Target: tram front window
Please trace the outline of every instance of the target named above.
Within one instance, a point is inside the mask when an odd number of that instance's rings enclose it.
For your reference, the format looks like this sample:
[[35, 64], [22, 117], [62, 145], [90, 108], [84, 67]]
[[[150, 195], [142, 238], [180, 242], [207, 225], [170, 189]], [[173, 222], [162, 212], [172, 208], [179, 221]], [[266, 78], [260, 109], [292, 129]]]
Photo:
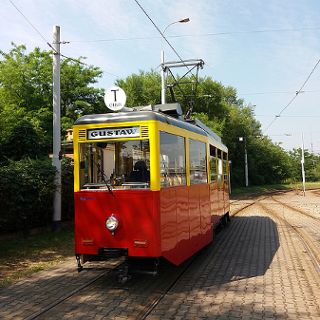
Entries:
[[106, 189], [111, 187], [116, 189], [139, 188], [149, 188], [150, 184], [150, 154], [149, 141], [145, 140], [132, 140], [128, 141], [108, 142], [83, 143], [79, 145], [80, 178], [80, 183], [81, 189]]

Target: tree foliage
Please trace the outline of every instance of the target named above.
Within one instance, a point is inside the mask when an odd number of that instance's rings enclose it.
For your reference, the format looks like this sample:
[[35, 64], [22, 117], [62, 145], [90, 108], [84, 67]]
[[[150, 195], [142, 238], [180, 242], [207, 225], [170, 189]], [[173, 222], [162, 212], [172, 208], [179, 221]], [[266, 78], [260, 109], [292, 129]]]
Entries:
[[129, 76], [125, 79], [120, 79], [116, 81], [116, 85], [122, 88], [126, 92], [127, 98], [127, 106], [130, 107], [146, 105], [152, 105], [159, 104], [161, 100], [160, 97], [160, 92], [159, 85], [161, 81], [159, 73], [152, 71], [148, 72], [140, 71], [140, 74], [133, 74]]
[[[0, 118], [0, 199], [2, 206], [0, 217], [0, 231], [4, 232], [22, 230], [43, 225], [49, 222], [52, 216], [52, 198], [54, 187], [53, 178], [55, 171], [48, 156], [52, 148], [52, 53], [36, 48], [28, 54], [25, 46], [14, 45], [8, 53], [0, 52]], [[64, 130], [71, 127], [76, 119], [83, 114], [98, 113], [104, 110], [102, 96], [104, 91], [93, 86], [102, 73], [99, 68], [85, 65], [81, 63], [66, 59], [61, 62], [61, 106], [62, 138], [64, 134]], [[62, 180], [62, 195], [63, 219], [72, 217], [72, 198], [73, 188], [72, 167], [70, 162], [63, 161]]]
[[[320, 157], [319, 155], [315, 155], [311, 153], [307, 150], [304, 150], [304, 164], [306, 181], [319, 181], [320, 179]], [[298, 149], [294, 149], [291, 151], [289, 151], [290, 158], [292, 165], [292, 179], [296, 181], [301, 181], [302, 177], [302, 169], [301, 165], [302, 155], [302, 150], [303, 149], [299, 148]]]
[[[27, 53], [26, 47], [22, 45], [18, 46], [13, 44], [13, 48], [8, 53], [0, 52], [1, 59], [0, 62], [0, 116], [7, 123], [1, 123], [0, 143], [3, 143], [12, 133], [12, 127], [16, 127], [17, 122], [22, 121], [24, 129], [29, 122], [29, 129], [33, 128], [34, 132], [34, 139], [38, 138], [38, 142], [34, 141], [46, 155], [51, 149], [52, 130], [52, 53], [35, 48], [32, 52]], [[65, 130], [71, 127], [75, 120], [81, 115], [91, 113], [100, 113], [103, 109], [103, 90], [93, 87], [102, 73], [99, 68], [85, 65], [80, 62], [76, 62], [66, 59], [61, 62], [61, 104], [62, 134], [64, 135]]]
[[51, 217], [53, 186], [54, 170], [49, 159], [45, 160], [34, 160], [26, 158], [24, 160], [16, 161], [9, 160], [8, 163], [0, 167], [0, 197], [1, 203], [0, 226], [0, 232], [22, 231], [25, 232], [32, 227], [37, 227], [45, 225], [50, 221]]
[[[0, 124], [0, 163], [14, 174], [3, 172], [6, 178], [19, 182], [20, 176], [17, 170], [27, 170], [20, 165], [24, 161], [40, 161], [51, 152], [52, 144], [52, 53], [36, 48], [29, 53], [24, 45], [13, 45], [9, 52], [0, 52], [0, 115], [2, 120]], [[229, 158], [232, 162], [232, 182], [236, 185], [244, 185], [244, 149], [247, 148], [249, 171], [249, 184], [259, 184], [281, 182], [289, 179], [300, 180], [301, 172], [299, 150], [287, 153], [281, 147], [262, 135], [260, 123], [255, 119], [253, 106], [238, 97], [236, 89], [222, 84], [209, 77], [199, 78], [196, 97], [192, 97], [194, 85], [190, 76], [182, 87], [184, 91], [183, 95], [175, 86], [175, 97], [181, 104], [185, 113], [189, 107], [188, 100], [194, 99], [193, 117], [197, 117], [213, 130], [219, 134], [229, 150]], [[61, 113], [62, 133], [73, 124], [78, 117], [85, 114], [104, 113], [103, 90], [96, 87], [96, 83], [102, 72], [99, 68], [82, 64], [81, 59], [77, 62], [65, 58], [61, 64]], [[153, 70], [149, 72], [141, 71], [124, 79], [118, 79], [115, 83], [126, 91], [128, 107], [159, 104], [161, 93], [160, 86], [161, 80], [158, 72]], [[306, 162], [307, 179], [317, 181], [320, 177], [320, 161], [319, 157], [307, 152], [305, 156]], [[72, 172], [70, 164], [65, 164], [68, 168], [66, 174], [69, 184], [72, 179]], [[66, 203], [72, 198], [71, 187], [66, 185], [68, 192]], [[168, 91], [166, 98], [169, 103], [173, 99]], [[239, 137], [245, 137], [245, 144], [239, 141]], [[17, 161], [16, 168], [12, 161]]]
[[[292, 173], [290, 158], [287, 152], [266, 137], [262, 137], [261, 126], [254, 116], [254, 111], [251, 105], [246, 105], [242, 99], [238, 98], [237, 93], [235, 88], [223, 86], [221, 83], [213, 81], [210, 77], [199, 78], [196, 102], [193, 109], [193, 116], [199, 119], [221, 136], [223, 141], [227, 146], [229, 150], [229, 158], [232, 162], [232, 182], [236, 185], [243, 185], [245, 181], [244, 170], [244, 148], [247, 147], [249, 174], [249, 184], [257, 184], [276, 183], [289, 179]], [[128, 98], [127, 103], [128, 106], [144, 105], [160, 103], [160, 76], [152, 70], [151, 72], [142, 72], [117, 81], [117, 84], [125, 90]], [[192, 90], [192, 79], [189, 79], [188, 84], [184, 86], [184, 96], [177, 89], [176, 96], [182, 100], [182, 107], [185, 113], [189, 106], [184, 98], [188, 96], [191, 100]], [[245, 138], [246, 145], [239, 141], [239, 137]], [[171, 96], [167, 93], [166, 101], [171, 101]]]

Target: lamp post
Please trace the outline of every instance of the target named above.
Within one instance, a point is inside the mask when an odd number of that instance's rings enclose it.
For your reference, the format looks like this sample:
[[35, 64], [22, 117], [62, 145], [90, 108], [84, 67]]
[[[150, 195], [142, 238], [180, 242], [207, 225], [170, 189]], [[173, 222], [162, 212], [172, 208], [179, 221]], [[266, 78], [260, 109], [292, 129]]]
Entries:
[[248, 187], [248, 163], [247, 152], [246, 137], [239, 137], [239, 141], [242, 142], [244, 142], [244, 153], [245, 169], [245, 186]]
[[[165, 50], [161, 49], [161, 104], [165, 104], [166, 102], [166, 98], [165, 77], [165, 71], [163, 66], [164, 62], [164, 51]], [[163, 35], [170, 26], [174, 24], [181, 23], [186, 23], [190, 21], [190, 19], [189, 18], [185, 18], [177, 21], [175, 21], [169, 24], [163, 29], [162, 34]]]

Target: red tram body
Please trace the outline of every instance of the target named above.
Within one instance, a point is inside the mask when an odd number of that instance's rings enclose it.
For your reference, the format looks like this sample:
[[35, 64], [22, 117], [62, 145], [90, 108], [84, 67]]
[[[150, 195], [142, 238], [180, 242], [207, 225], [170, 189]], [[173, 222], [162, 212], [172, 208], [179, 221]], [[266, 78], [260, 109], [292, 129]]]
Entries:
[[[118, 256], [125, 256], [129, 258], [164, 258], [176, 265], [180, 264], [213, 240], [214, 228], [221, 220], [226, 221], [229, 217], [228, 166], [227, 149], [212, 131], [199, 122], [191, 123], [181, 120], [181, 110], [179, 104], [154, 106], [151, 110], [145, 110], [85, 116], [78, 119], [74, 127], [75, 193], [75, 254], [86, 259], [100, 259]], [[136, 163], [146, 162], [146, 176], [139, 181], [130, 179], [130, 171], [136, 172]], [[169, 111], [171, 115], [164, 113]]]

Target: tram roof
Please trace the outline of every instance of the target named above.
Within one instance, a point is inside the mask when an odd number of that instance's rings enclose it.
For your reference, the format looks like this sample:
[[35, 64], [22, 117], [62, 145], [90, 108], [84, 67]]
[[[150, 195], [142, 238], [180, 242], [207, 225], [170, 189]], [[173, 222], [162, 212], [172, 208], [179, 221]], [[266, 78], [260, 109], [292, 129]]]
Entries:
[[101, 114], [97, 114], [87, 115], [83, 116], [76, 120], [75, 125], [97, 124], [106, 123], [134, 122], [139, 121], [146, 121], [151, 120], [158, 121], [178, 127], [201, 135], [211, 137], [211, 139], [215, 140], [219, 147], [225, 150], [228, 150], [223, 144], [220, 137], [210, 129], [204, 125], [201, 121], [197, 120], [191, 122], [185, 121], [181, 119], [172, 117], [157, 111], [131, 111], [127, 112], [122, 112]]

